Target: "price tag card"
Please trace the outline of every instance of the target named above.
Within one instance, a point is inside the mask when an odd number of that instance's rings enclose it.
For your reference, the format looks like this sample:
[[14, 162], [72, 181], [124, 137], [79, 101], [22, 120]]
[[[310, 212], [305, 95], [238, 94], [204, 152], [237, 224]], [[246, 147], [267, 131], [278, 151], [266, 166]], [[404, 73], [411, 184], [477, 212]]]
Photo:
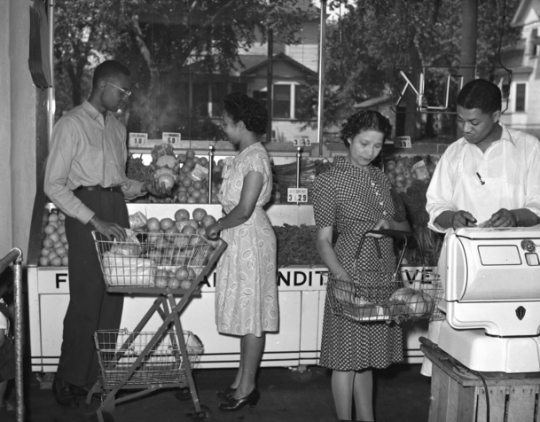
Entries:
[[397, 148], [412, 148], [412, 145], [410, 136], [399, 136], [394, 138], [394, 146]]
[[305, 135], [299, 135], [298, 137], [297, 135], [293, 141], [294, 146], [300, 147], [305, 146], [310, 146], [311, 144], [311, 142], [309, 136]]
[[133, 147], [136, 148], [141, 147], [145, 147], [149, 146], [148, 139], [148, 134], [146, 133], [130, 133], [129, 136], [129, 147]]
[[167, 132], [163, 132], [162, 135], [162, 141], [164, 142], [172, 145], [178, 147], [180, 146], [181, 134], [179, 133]]
[[288, 188], [287, 201], [287, 202], [296, 203], [306, 203], [308, 200], [308, 189], [306, 188]]

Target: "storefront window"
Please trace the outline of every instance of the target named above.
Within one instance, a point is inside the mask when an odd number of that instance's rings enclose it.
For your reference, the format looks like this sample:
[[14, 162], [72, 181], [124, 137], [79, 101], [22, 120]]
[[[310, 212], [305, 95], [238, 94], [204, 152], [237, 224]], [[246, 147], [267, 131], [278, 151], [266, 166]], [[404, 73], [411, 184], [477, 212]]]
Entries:
[[[261, 101], [265, 106], [269, 83], [267, 74], [270, 62], [272, 66], [273, 119], [273, 131], [280, 132], [280, 141], [293, 142], [295, 133], [305, 131], [308, 122], [310, 142], [316, 142], [316, 115], [307, 116], [293, 127], [280, 127], [279, 119], [292, 119], [295, 111], [293, 100], [295, 84], [311, 85], [316, 90], [318, 75], [320, 9], [309, 0], [281, 0], [277, 2], [246, 0], [233, 1], [207, 0], [196, 2], [185, 0], [169, 0], [142, 2], [118, 2], [110, 0], [96, 0], [90, 4], [83, 0], [56, 0], [55, 5], [55, 41], [56, 119], [88, 97], [91, 87], [91, 77], [95, 66], [105, 59], [118, 59], [132, 71], [132, 96], [126, 113], [128, 132], [148, 132], [149, 138], [160, 139], [162, 132], [179, 132], [184, 140], [220, 140], [224, 137], [219, 124], [223, 98], [228, 92], [241, 91]], [[273, 41], [269, 50], [268, 40]]]
[[[410, 136], [413, 141], [445, 137], [455, 139], [455, 100], [459, 86], [460, 43], [453, 38], [461, 32], [461, 1], [430, 1], [380, 0], [365, 2], [326, 0], [325, 43], [322, 52], [324, 59], [324, 116], [318, 116], [321, 15], [321, 0], [203, 0], [195, 2], [187, 0], [133, 1], [97, 0], [55, 0], [55, 35], [54, 39], [56, 119], [89, 96], [93, 68], [104, 59], [113, 58], [125, 63], [132, 70], [133, 94], [126, 114], [128, 131], [148, 133], [150, 138], [160, 139], [162, 132], [179, 132], [184, 140], [221, 140], [224, 136], [219, 125], [222, 97], [231, 91], [243, 91], [267, 106], [268, 95], [272, 95], [272, 140], [293, 143], [299, 136], [313, 143], [319, 141], [318, 118], [323, 119], [322, 136], [327, 143], [335, 139], [343, 120], [356, 110], [366, 108], [378, 110], [390, 119], [398, 135]], [[520, 37], [520, 28], [509, 26], [520, 2], [512, 0], [504, 12], [485, 3], [479, 4], [478, 44], [475, 76], [498, 82], [501, 78], [508, 82], [508, 72], [499, 63], [509, 63], [511, 51], [500, 48], [515, 43]], [[518, 86], [513, 101], [516, 111], [525, 111], [525, 86]], [[406, 88], [401, 103], [396, 102], [407, 83], [402, 75], [406, 76], [421, 94]], [[451, 80], [450, 90], [446, 89], [448, 76]], [[271, 66], [272, 76], [269, 82], [268, 71]], [[518, 69], [526, 65], [516, 62]]]

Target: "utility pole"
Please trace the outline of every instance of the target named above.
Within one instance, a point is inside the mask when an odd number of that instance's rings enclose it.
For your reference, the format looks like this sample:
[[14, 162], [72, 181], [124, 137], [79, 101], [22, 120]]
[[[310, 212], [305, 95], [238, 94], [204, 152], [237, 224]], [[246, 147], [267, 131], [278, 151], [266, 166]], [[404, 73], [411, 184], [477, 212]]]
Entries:
[[475, 78], [475, 74], [477, 42], [478, 1], [479, 0], [462, 0], [462, 29], [461, 52], [461, 73], [463, 76], [463, 85]]
[[321, 7], [320, 24], [319, 60], [319, 74], [318, 97], [318, 131], [317, 135], [318, 147], [318, 156], [323, 156], [324, 140], [323, 132], [324, 134], [324, 97], [325, 77], [324, 79], [325, 71], [325, 55], [326, 35], [325, 28], [326, 30], [327, 4], [327, 0], [321, 0], [320, 9]]
[[272, 95], [273, 93], [273, 31], [270, 27], [268, 30], [267, 63], [267, 92], [266, 105], [268, 116], [268, 121], [266, 137], [266, 142], [268, 143], [272, 141], [272, 137], [273, 103]]

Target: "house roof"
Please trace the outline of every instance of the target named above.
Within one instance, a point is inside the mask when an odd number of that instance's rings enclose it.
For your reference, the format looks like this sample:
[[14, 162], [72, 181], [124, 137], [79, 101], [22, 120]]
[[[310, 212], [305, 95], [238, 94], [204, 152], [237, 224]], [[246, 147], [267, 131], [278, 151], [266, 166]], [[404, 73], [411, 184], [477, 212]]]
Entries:
[[[305, 66], [300, 63], [284, 53], [281, 52], [273, 56], [273, 61], [281, 60], [286, 62], [292, 66], [297, 68], [308, 76], [316, 77], [317, 73]], [[267, 56], [256, 56], [258, 57], [262, 57], [265, 59], [256, 63], [253, 59], [252, 66], [248, 66], [244, 58], [250, 57], [246, 55], [247, 56], [241, 56], [241, 60], [247, 68], [240, 73], [243, 75], [247, 75], [256, 71], [262, 67], [266, 67], [268, 61]]]
[[529, 16], [531, 9], [536, 15], [536, 19], [533, 20], [538, 22], [540, 14], [540, 0], [522, 0], [518, 7], [511, 22], [511, 27], [519, 27], [523, 26], [527, 23], [531, 23]]
[[[238, 59], [229, 71], [229, 76], [246, 77], [250, 77], [258, 70], [267, 66], [268, 60], [267, 55], [240, 55]], [[284, 53], [281, 52], [273, 56], [273, 61], [281, 60], [298, 69], [307, 76], [305, 78], [317, 78], [318, 74], [300, 63]], [[179, 72], [184, 74], [188, 73], [194, 75], [204, 75], [208, 73], [204, 65], [200, 62], [195, 62], [183, 67], [184, 68]], [[214, 72], [215, 76], [220, 73]]]

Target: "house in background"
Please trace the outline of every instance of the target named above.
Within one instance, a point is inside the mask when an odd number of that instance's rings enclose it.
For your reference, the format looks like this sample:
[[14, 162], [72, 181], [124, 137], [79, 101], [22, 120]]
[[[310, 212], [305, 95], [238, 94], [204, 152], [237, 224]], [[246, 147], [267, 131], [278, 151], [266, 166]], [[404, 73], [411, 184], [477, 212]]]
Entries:
[[501, 63], [513, 72], [510, 79], [507, 70], [499, 68], [495, 73], [496, 77], [495, 82], [501, 84], [503, 88], [503, 110], [505, 110], [501, 119], [502, 123], [512, 127], [540, 137], [540, 0], [522, 0], [512, 20], [511, 25], [522, 29], [521, 38], [517, 44], [502, 50], [501, 55]]
[[[309, 86], [318, 85], [319, 39], [319, 16], [320, 10], [312, 5], [310, 0], [298, 0], [299, 6], [311, 10], [313, 18], [302, 23], [302, 27], [299, 34], [299, 43], [295, 45], [287, 45], [279, 40], [279, 36], [274, 37], [272, 61], [273, 82], [272, 89], [272, 140], [278, 142], [292, 142], [296, 139], [308, 139], [311, 143], [316, 142], [317, 133], [316, 120], [307, 122], [298, 118], [298, 110], [301, 105], [302, 92]], [[221, 100], [226, 93], [234, 91], [242, 91], [266, 105], [267, 92], [268, 44], [260, 42], [240, 53], [238, 62], [226, 73], [210, 73], [195, 60], [178, 74], [168, 76], [169, 84], [165, 91], [178, 93], [171, 100], [170, 110], [184, 110], [183, 118], [185, 123], [189, 119], [193, 126], [204, 122], [217, 122], [221, 115]], [[210, 134], [199, 131], [198, 139], [203, 139]], [[166, 122], [162, 127], [167, 128]], [[196, 131], [188, 130], [191, 134]]]

